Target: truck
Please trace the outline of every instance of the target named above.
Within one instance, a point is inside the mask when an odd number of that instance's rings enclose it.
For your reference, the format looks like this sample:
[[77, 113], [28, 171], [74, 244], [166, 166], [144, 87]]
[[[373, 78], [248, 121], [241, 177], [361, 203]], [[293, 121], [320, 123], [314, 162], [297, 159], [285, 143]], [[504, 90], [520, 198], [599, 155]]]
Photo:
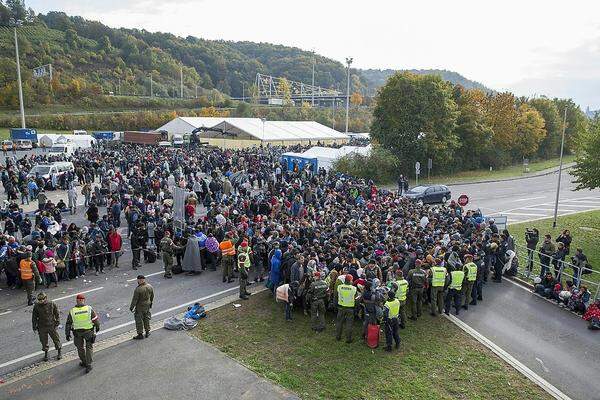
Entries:
[[114, 132], [112, 131], [93, 131], [92, 134], [93, 138], [97, 140], [113, 140], [114, 136]]
[[10, 133], [10, 137], [12, 141], [19, 140], [30, 140], [33, 144], [38, 142], [37, 132], [35, 129], [27, 128], [11, 128]]
[[158, 143], [166, 139], [164, 134], [159, 132], [150, 132], [128, 131], [123, 132], [123, 143], [137, 144], [148, 145], [158, 145]]

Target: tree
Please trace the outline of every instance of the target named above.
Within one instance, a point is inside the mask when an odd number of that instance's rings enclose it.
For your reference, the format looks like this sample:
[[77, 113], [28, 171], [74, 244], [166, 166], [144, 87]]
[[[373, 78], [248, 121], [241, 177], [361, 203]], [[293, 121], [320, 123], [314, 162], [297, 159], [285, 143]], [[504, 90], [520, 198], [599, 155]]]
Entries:
[[406, 72], [393, 75], [381, 89], [378, 95], [373, 113], [374, 119], [371, 128], [372, 137], [385, 148], [391, 150], [399, 160], [404, 170], [412, 170], [415, 161], [422, 161], [430, 157], [435, 159], [440, 168], [446, 168], [451, 166], [456, 149], [459, 145], [454, 130], [458, 114], [456, 104], [452, 97], [452, 86], [437, 76], [417, 75]]
[[350, 97], [350, 103], [354, 106], [360, 106], [363, 102], [363, 96], [358, 92], [354, 92]]
[[23, 0], [6, 0], [6, 5], [8, 9], [9, 9], [11, 13], [11, 17], [17, 20], [24, 21], [28, 21], [28, 14], [27, 9]]
[[537, 98], [529, 101], [529, 104], [541, 114], [545, 122], [545, 127], [547, 134], [543, 140], [539, 145], [538, 155], [545, 159], [559, 156], [563, 124], [563, 119], [556, 105], [553, 101], [546, 98]]
[[567, 109], [567, 114], [565, 132], [565, 152], [570, 153], [576, 150], [577, 140], [578, 136], [587, 132], [589, 121], [588, 117], [583, 112], [579, 106], [571, 99], [559, 99], [555, 98], [553, 101], [556, 105], [561, 121], [564, 119], [564, 110]]
[[283, 102], [284, 105], [288, 105], [292, 103], [291, 96], [291, 86], [289, 82], [286, 78], [282, 78], [279, 82], [277, 90], [279, 95], [282, 96]]
[[539, 144], [546, 137], [547, 133], [544, 127], [544, 119], [540, 113], [533, 107], [523, 102], [518, 108], [517, 127], [516, 141], [513, 145], [513, 149], [519, 157], [531, 157], [537, 152]]
[[513, 94], [505, 91], [504, 93], [490, 94], [486, 97], [486, 101], [483, 103], [486, 123], [493, 131], [492, 144], [493, 154], [493, 165], [501, 166], [510, 164], [512, 160], [511, 151], [516, 139], [517, 125], [516, 127], [517, 115], [517, 111], [515, 105], [515, 99]]
[[577, 183], [576, 190], [587, 189], [595, 189], [600, 188], [600, 157], [598, 156], [600, 153], [600, 116], [596, 115], [590, 124], [589, 130], [585, 132], [581, 132], [577, 138], [577, 161], [572, 173], [576, 178], [574, 182]]

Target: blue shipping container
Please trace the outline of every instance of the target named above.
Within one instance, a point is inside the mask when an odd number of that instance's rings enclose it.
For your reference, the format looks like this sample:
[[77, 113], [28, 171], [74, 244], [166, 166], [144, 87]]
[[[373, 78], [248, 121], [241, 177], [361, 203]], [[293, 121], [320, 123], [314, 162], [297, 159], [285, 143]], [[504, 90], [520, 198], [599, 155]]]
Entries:
[[12, 140], [30, 140], [34, 143], [37, 143], [38, 139], [37, 136], [37, 132], [35, 129], [27, 128], [11, 128], [10, 132], [10, 136]]
[[114, 132], [112, 131], [94, 131], [93, 133], [92, 131], [92, 136], [97, 140], [113, 140], [114, 136]]

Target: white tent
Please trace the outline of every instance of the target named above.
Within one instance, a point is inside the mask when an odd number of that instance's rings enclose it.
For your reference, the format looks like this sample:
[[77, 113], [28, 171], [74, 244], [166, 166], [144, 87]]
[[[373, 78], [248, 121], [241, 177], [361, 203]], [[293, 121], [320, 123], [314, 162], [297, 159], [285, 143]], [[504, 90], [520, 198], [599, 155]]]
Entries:
[[340, 148], [319, 147], [315, 146], [302, 153], [301, 156], [305, 158], [316, 158], [318, 163], [318, 167], [328, 170], [330, 169], [335, 161], [342, 157], [352, 153], [356, 153], [364, 155], [368, 155], [371, 149], [371, 146], [362, 147], [358, 146], [344, 146]]
[[95, 141], [95, 139], [90, 135], [70, 135], [48, 134], [44, 134], [38, 139], [39, 145], [46, 148], [50, 148], [55, 144], [60, 144], [71, 143], [74, 148], [90, 148]]

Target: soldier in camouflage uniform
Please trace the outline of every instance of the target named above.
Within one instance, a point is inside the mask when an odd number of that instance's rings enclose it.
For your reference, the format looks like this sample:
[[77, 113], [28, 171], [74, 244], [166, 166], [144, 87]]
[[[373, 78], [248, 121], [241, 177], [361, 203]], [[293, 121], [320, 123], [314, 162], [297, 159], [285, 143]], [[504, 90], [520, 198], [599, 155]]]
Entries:
[[45, 293], [41, 292], [37, 296], [37, 301], [34, 305], [32, 315], [32, 330], [38, 332], [40, 341], [44, 352], [44, 361], [48, 361], [48, 353], [49, 349], [48, 342], [48, 335], [51, 338], [58, 353], [56, 359], [61, 360], [61, 344], [57, 329], [59, 325], [59, 311], [57, 306], [53, 301], [48, 301]]
[[135, 324], [136, 324], [137, 336], [133, 337], [133, 339], [143, 339], [144, 335], [143, 334], [145, 329], [145, 336], [146, 338], [150, 336], [150, 323], [151, 315], [150, 310], [152, 306], [154, 298], [154, 294], [152, 286], [145, 282], [145, 275], [138, 275], [137, 278], [138, 285], [134, 291], [134, 294], [130, 306], [130, 311], [134, 312]]
[[248, 279], [249, 257], [248, 253], [240, 253], [238, 256], [239, 283], [239, 298], [244, 300], [248, 300], [250, 294], [247, 290]]
[[320, 279], [320, 272], [314, 272], [314, 279], [309, 288], [306, 295], [311, 301], [311, 315], [312, 329], [318, 332], [322, 332], [325, 328], [325, 299], [328, 294], [329, 287], [324, 281]]
[[162, 253], [162, 257], [164, 265], [164, 272], [165, 270], [164, 278], [172, 278], [173, 256], [175, 252], [178, 247], [174, 243], [170, 236], [170, 232], [165, 231], [164, 236], [160, 243], [160, 249]]

